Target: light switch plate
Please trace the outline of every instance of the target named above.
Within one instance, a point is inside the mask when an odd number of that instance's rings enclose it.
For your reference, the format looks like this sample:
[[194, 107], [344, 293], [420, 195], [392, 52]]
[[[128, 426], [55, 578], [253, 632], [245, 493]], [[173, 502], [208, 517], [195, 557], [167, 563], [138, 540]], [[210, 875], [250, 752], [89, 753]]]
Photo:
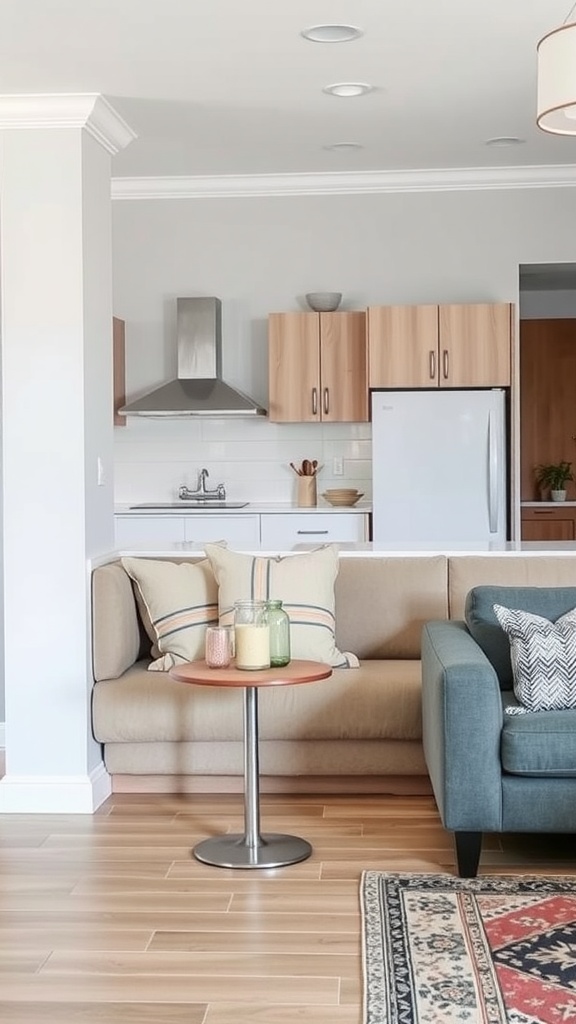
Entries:
[[337, 456], [333, 458], [333, 476], [343, 476], [343, 458]]

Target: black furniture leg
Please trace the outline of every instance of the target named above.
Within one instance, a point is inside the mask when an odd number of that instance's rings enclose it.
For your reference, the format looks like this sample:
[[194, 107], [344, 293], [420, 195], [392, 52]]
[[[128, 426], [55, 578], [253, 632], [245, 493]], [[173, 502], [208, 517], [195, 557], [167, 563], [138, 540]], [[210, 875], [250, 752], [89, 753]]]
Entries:
[[458, 873], [460, 877], [467, 878], [474, 878], [477, 874], [481, 850], [482, 836], [482, 832], [456, 831], [454, 834], [456, 849], [456, 854]]

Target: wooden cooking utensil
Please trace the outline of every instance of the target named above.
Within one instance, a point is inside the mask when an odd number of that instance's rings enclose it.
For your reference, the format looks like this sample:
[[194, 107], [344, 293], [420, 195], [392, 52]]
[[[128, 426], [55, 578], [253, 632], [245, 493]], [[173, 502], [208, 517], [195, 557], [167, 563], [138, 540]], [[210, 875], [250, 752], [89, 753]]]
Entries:
[[307, 459], [302, 460], [302, 474], [306, 476], [312, 475], [312, 463]]
[[299, 469], [295, 466], [293, 462], [290, 462], [290, 466], [298, 476], [299, 476], [303, 475], [300, 469]]

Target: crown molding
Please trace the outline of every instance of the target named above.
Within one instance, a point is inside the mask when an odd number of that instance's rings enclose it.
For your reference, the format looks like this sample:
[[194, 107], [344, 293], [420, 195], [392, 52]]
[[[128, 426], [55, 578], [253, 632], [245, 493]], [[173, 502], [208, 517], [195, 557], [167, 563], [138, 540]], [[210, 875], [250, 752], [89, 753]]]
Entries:
[[347, 195], [385, 193], [568, 187], [576, 187], [576, 165], [542, 165], [542, 166], [467, 168], [342, 173], [245, 175], [231, 176], [127, 177], [112, 179], [112, 198], [121, 200], [262, 197], [266, 196]]
[[136, 135], [105, 98], [97, 93], [76, 94], [28, 94], [0, 95], [0, 130], [83, 128], [113, 156], [135, 139]]

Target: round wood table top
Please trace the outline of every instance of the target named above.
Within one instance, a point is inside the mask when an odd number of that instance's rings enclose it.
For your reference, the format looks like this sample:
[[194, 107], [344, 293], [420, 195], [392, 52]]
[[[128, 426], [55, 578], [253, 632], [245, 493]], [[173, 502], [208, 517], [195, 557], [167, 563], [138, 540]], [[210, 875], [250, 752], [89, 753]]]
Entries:
[[333, 673], [330, 665], [314, 661], [293, 659], [285, 666], [252, 671], [236, 669], [233, 661], [227, 668], [212, 668], [207, 665], [205, 660], [198, 660], [174, 667], [168, 672], [172, 678], [184, 682], [206, 685], [237, 687], [254, 687], [305, 683], [328, 678]]

